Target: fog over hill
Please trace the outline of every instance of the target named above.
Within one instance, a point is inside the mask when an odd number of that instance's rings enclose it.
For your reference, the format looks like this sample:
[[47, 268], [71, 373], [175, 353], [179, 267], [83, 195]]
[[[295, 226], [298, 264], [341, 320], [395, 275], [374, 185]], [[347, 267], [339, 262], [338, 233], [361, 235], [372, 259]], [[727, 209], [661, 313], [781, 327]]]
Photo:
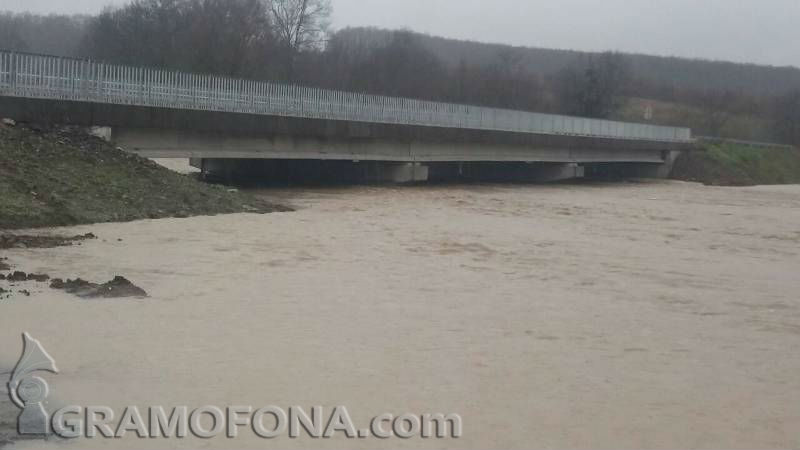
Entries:
[[141, 0], [93, 15], [39, 15], [27, 13], [0, 13], [0, 48], [31, 52], [89, 58], [108, 62], [276, 81], [362, 92], [513, 109], [688, 126], [705, 135], [800, 143], [800, 69], [795, 68], [626, 53], [595, 53], [458, 40], [405, 30], [355, 27], [332, 31], [328, 26], [333, 15], [330, 0], [310, 0], [305, 4], [316, 5], [298, 36], [292, 27], [280, 27], [283, 18], [277, 17], [267, 0]]
[[[635, 76], [659, 84], [681, 88], [742, 91], [757, 95], [777, 95], [800, 88], [800, 69], [793, 67], [778, 67], [750, 64], [636, 54], [627, 54]], [[513, 61], [528, 71], [545, 76], [554, 75], [579, 57], [591, 54], [587, 52], [492, 44], [451, 39], [423, 34], [417, 34], [426, 47], [435, 53], [437, 57], [452, 67], [456, 67], [463, 62], [472, 65], [486, 65]], [[354, 42], [370, 42], [376, 46], [391, 39], [393, 31], [375, 28], [360, 27], [341, 30], [337, 34]]]
[[[800, 67], [800, 29], [796, 25], [800, 20], [800, 3], [795, 0], [662, 0], [654, 1], [606, 0], [491, 0], [331, 0], [333, 11], [330, 21], [334, 29], [365, 26], [374, 26], [386, 29], [407, 29], [457, 39], [545, 48], [622, 52], [709, 59], [782, 66], [789, 65]], [[97, 14], [108, 6], [121, 7], [132, 0], [0, 0], [0, 8], [18, 12], [28, 11], [40, 14]]]

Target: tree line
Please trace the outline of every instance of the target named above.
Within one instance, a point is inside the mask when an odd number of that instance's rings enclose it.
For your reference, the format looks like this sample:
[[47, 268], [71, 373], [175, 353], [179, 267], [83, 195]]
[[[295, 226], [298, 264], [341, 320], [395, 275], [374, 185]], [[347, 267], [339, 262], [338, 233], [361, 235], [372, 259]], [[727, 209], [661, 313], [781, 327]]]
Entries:
[[29, 14], [0, 14], [0, 48], [96, 59], [115, 63], [150, 66], [236, 77], [252, 78], [387, 95], [602, 118], [640, 119], [625, 109], [631, 98], [648, 99], [681, 106], [683, 113], [655, 119], [667, 125], [689, 125], [700, 134], [753, 138], [734, 121], [738, 117], [754, 117], [759, 138], [800, 144], [800, 70], [649, 56], [521, 48], [437, 38], [404, 30], [392, 31], [360, 27], [330, 32], [331, 0], [134, 0], [124, 6], [107, 9], [95, 16], [41, 16]]

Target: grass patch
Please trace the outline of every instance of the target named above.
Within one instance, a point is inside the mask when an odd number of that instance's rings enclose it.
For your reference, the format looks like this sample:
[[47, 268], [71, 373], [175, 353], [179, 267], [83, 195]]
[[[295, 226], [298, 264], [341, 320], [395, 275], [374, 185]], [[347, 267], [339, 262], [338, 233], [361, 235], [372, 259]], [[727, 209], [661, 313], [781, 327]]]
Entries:
[[673, 178], [690, 181], [696, 181], [711, 185], [733, 185], [738, 186], [788, 184], [800, 184], [800, 150], [791, 148], [762, 148], [729, 143], [707, 144], [704, 151], [696, 151], [683, 154], [676, 163], [673, 173]]

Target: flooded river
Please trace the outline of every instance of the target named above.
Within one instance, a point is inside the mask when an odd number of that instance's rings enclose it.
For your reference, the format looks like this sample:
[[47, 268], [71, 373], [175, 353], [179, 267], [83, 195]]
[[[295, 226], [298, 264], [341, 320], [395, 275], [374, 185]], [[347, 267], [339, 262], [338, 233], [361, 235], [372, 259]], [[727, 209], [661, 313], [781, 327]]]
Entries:
[[243, 431], [239, 439], [138, 439], [19, 442], [13, 448], [262, 448], [267, 445], [283, 448], [796, 448], [800, 437], [800, 186], [720, 188], [673, 182], [537, 186], [474, 185], [266, 190], [262, 194], [295, 207], [297, 212], [265, 215], [236, 215], [74, 227], [57, 231], [70, 235], [91, 232], [99, 237], [80, 246], [35, 250], [18, 248], [4, 253], [19, 270], [102, 282], [122, 274], [151, 294], [141, 300], [83, 300], [30, 282], [31, 297], [15, 295], [0, 302], [0, 371], [8, 372], [20, 355], [23, 330], [40, 340], [58, 364], [60, 374], [44, 374], [51, 387], [51, 407], [66, 404], [123, 406], [281, 405], [346, 405], [358, 429], [380, 413], [458, 413], [464, 419], [461, 439], [295, 439], [281, 437], [268, 442]]

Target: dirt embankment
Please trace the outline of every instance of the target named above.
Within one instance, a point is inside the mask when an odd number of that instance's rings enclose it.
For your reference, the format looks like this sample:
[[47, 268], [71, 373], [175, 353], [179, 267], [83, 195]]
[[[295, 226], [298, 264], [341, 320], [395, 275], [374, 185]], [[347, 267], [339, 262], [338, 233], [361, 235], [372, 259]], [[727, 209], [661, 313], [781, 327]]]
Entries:
[[740, 186], [794, 184], [800, 183], [800, 149], [756, 147], [730, 143], [719, 143], [715, 144], [707, 144], [704, 151], [684, 153], [676, 162], [672, 177], [679, 180], [701, 182], [707, 185], [732, 186]]
[[224, 187], [205, 184], [191, 177], [175, 173], [147, 159], [125, 152], [102, 140], [88, 135], [81, 130], [73, 128], [40, 129], [10, 124], [0, 124], [0, 229], [13, 229], [125, 221], [153, 218], [182, 217], [246, 212], [263, 213], [288, 210], [242, 192], [230, 192]]

